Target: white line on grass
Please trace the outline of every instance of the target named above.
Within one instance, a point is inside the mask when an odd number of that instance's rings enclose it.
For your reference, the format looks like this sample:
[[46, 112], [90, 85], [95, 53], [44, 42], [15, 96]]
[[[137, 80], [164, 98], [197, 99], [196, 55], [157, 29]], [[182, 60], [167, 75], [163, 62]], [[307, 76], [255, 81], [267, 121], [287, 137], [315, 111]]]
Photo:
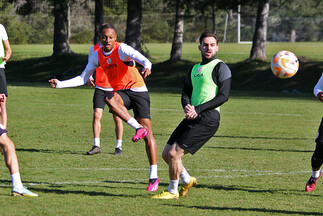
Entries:
[[[211, 169], [199, 169], [195, 171], [206, 172], [216, 172], [223, 173], [221, 172], [232, 173], [240, 173], [242, 174], [226, 175], [221, 175], [195, 176], [199, 179], [225, 178], [238, 178], [245, 177], [262, 176], [285, 175], [294, 175], [306, 173], [310, 173], [312, 171], [300, 171], [280, 172], [269, 170], [233, 170]], [[24, 185], [34, 186], [37, 185], [72, 185], [85, 184], [90, 185], [94, 184], [96, 185], [104, 183], [123, 183], [144, 182], [148, 179], [127, 179], [126, 180], [122, 180], [90, 181], [75, 181], [53, 182], [49, 182], [43, 183], [39, 182], [29, 183], [24, 183]], [[129, 171], [137, 171], [150, 170], [143, 168], [67, 168], [70, 170], [97, 170], [108, 171], [115, 170], [120, 171], [124, 170]], [[58, 170], [64, 168], [46, 168], [46, 170]], [[0, 184], [0, 187], [4, 187], [11, 186], [11, 184]], [[163, 181], [168, 181], [168, 179], [163, 179], [159, 179]], [[169, 169], [158, 169], [165, 171]], [[37, 168], [31, 168], [34, 169], [39, 169]], [[5, 169], [4, 167], [1, 169]], [[66, 170], [66, 168], [63, 169]]]

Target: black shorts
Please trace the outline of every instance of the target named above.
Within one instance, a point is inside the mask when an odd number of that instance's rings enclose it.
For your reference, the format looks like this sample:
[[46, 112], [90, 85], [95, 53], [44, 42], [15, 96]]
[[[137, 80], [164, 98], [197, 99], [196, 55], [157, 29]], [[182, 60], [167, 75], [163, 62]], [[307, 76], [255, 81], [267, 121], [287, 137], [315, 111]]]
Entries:
[[4, 68], [0, 68], [0, 94], [5, 94], [6, 96], [7, 98], [8, 96], [7, 87], [6, 78], [4, 70]]
[[167, 144], [172, 145], [176, 142], [179, 146], [193, 155], [210, 139], [211, 139], [218, 129], [220, 124], [220, 113], [216, 110], [209, 110], [201, 113], [199, 117], [193, 120], [189, 120], [185, 119], [179, 124], [172, 134], [167, 143]]
[[124, 105], [128, 110], [132, 109], [134, 113], [134, 118], [138, 119], [145, 118], [150, 119], [150, 100], [149, 93], [147, 92], [136, 92], [129, 90], [120, 90], [116, 92], [121, 96], [121, 97], [124, 103]]
[[107, 97], [107, 93], [109, 92], [105, 91], [101, 90], [102, 89], [95, 88], [95, 91], [93, 97], [93, 109], [98, 108], [100, 108], [104, 110], [104, 109], [106, 105], [105, 98]]
[[[150, 119], [150, 100], [149, 93], [147, 92], [134, 92], [130, 90], [120, 90], [116, 92], [121, 96], [121, 97], [124, 103], [124, 105], [128, 110], [133, 109], [135, 119], [143, 118], [147, 118]], [[109, 92], [105, 91], [96, 88], [94, 93], [93, 100], [93, 109], [98, 108], [104, 109], [106, 104], [105, 98], [107, 97], [108, 93]]]
[[5, 133], [7, 133], [7, 130], [5, 128], [4, 129], [2, 125], [0, 125], [0, 136]]
[[315, 141], [317, 143], [323, 143], [323, 116], [321, 122], [321, 123], [319, 127], [317, 137]]

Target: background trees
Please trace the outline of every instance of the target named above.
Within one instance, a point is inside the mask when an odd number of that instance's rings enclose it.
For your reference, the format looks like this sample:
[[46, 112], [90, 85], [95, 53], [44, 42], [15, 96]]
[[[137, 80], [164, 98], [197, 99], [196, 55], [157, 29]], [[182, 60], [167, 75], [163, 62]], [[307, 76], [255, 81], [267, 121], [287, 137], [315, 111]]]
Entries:
[[[179, 0], [175, 1], [167, 0], [160, 1], [156, 0], [137, 0], [133, 1], [115, 0], [64, 0], [60, 1], [56, 0], [9, 0], [0, 2], [0, 22], [5, 25], [12, 43], [16, 44], [31, 43], [53, 43], [54, 49], [53, 53], [70, 52], [69, 43], [96, 43], [98, 39], [96, 33], [99, 27], [104, 21], [114, 24], [118, 32], [119, 41], [125, 41], [141, 51], [143, 43], [159, 42], [173, 44], [169, 59], [176, 60], [181, 60], [181, 47], [183, 42], [197, 42], [199, 36], [202, 31], [211, 31], [216, 32], [222, 42], [226, 32], [226, 42], [238, 42], [238, 32], [237, 7], [241, 4], [241, 41], [253, 41], [253, 50], [251, 50], [250, 58], [266, 58], [264, 53], [255, 52], [254, 48], [260, 47], [258, 43], [254, 41], [262, 33], [263, 41], [270, 41], [274, 42], [287, 41], [295, 42], [302, 41], [323, 41], [322, 31], [323, 27], [323, 2], [314, 0], [303, 1], [299, 0], [270, 0], [269, 4], [270, 8], [267, 24], [263, 23], [263, 28], [259, 28], [259, 16], [257, 21], [258, 2], [263, 1], [251, 0], [229, 0], [225, 1], [219, 0]], [[176, 2], [182, 5], [176, 13]], [[225, 21], [228, 14], [228, 22], [225, 27]], [[267, 29], [266, 35], [263, 33]]]

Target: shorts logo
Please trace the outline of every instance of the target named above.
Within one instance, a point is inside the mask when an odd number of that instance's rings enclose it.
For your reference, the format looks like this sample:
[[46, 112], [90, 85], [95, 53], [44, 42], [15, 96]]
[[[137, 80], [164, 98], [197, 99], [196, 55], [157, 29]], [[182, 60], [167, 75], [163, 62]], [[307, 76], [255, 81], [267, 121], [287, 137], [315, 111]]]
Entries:
[[111, 58], [108, 58], [106, 62], [109, 64], [111, 64], [112, 61]]

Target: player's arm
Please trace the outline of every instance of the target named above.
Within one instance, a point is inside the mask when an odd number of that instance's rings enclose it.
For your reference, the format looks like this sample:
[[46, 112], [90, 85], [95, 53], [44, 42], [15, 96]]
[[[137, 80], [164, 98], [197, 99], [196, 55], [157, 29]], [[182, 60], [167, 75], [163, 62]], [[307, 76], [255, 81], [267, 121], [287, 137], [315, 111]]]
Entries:
[[135, 61], [143, 66], [143, 70], [141, 72], [142, 76], [145, 78], [151, 74], [152, 63], [143, 55], [141, 53], [130, 46], [124, 43], [121, 43], [118, 51], [120, 58], [123, 61], [128, 61], [135, 60]]
[[12, 52], [11, 46], [10, 45], [9, 40], [4, 40], [3, 42], [5, 50], [5, 57], [2, 57], [2, 60], [6, 62], [7, 61], [10, 59]]
[[73, 78], [67, 80], [61, 81], [60, 81], [57, 79], [50, 79], [49, 82], [52, 88], [62, 88], [75, 87], [83, 85], [88, 82], [89, 79], [94, 72], [95, 70], [98, 66], [98, 57], [96, 52], [89, 61], [85, 69], [82, 73], [82, 74]]
[[323, 72], [322, 75], [319, 80], [317, 84], [315, 85], [314, 90], [314, 94], [322, 103], [323, 101]]
[[192, 67], [188, 70], [187, 75], [184, 81], [184, 85], [182, 90], [181, 103], [184, 110], [185, 110], [186, 105], [190, 104], [191, 102], [190, 98], [191, 98], [192, 93], [193, 89], [192, 85], [191, 76]]
[[190, 120], [195, 119], [198, 115], [195, 110], [195, 107], [189, 103], [191, 103], [190, 97], [191, 98], [193, 88], [190, 74], [191, 76], [192, 67], [191, 67], [188, 72], [187, 75], [186, 79], [185, 79], [183, 88], [182, 93], [181, 101], [183, 109], [184, 109], [185, 117]]
[[212, 73], [213, 79], [216, 83], [218, 87], [218, 92], [216, 96], [211, 100], [207, 102], [196, 107], [195, 108], [196, 112], [199, 114], [204, 111], [207, 110], [214, 109], [220, 106], [228, 100], [231, 86], [231, 72], [229, 68], [226, 64], [222, 63], [219, 63], [214, 69]]

